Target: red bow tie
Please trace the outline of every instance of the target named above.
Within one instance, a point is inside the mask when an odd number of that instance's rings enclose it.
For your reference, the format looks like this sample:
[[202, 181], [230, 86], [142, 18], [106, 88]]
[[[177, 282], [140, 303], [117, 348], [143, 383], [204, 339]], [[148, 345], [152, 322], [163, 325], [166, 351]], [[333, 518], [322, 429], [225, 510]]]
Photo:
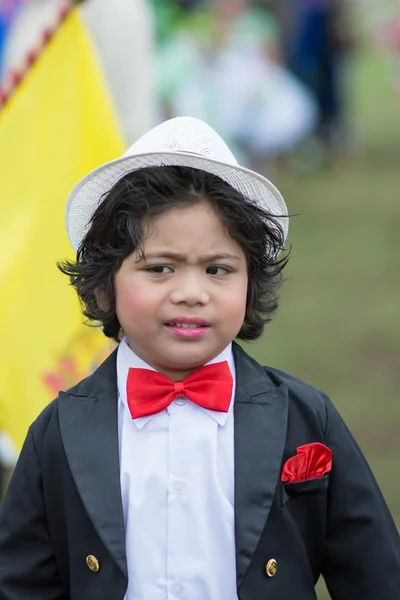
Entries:
[[188, 375], [183, 381], [173, 381], [166, 376], [156, 371], [138, 368], [129, 368], [127, 383], [127, 396], [128, 404], [132, 418], [136, 418], [156, 414], [169, 406], [176, 397], [184, 396], [194, 403], [204, 408], [222, 412], [228, 412], [231, 399], [233, 382], [231, 373], [227, 361], [204, 366], [197, 369]]

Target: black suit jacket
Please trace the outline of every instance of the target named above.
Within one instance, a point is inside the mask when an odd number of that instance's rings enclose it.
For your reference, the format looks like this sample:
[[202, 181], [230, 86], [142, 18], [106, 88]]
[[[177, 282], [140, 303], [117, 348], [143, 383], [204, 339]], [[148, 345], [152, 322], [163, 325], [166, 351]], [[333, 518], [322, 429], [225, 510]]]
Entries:
[[[303, 382], [275, 370], [261, 367], [235, 344], [234, 349], [237, 378], [234, 412], [237, 587], [240, 600], [315, 600], [314, 584], [323, 573], [333, 600], [400, 600], [400, 548], [399, 535], [371, 472], [356, 443], [328, 398]], [[124, 527], [120, 490], [117, 415], [116, 358], [115, 351], [95, 373], [50, 404], [30, 428], [0, 513], [0, 600], [122, 600], [127, 586]], [[295, 454], [298, 446], [313, 442], [323, 442], [333, 451], [333, 468], [328, 476], [310, 481], [283, 485], [280, 478], [283, 463]], [[95, 556], [101, 566], [98, 572], [91, 571], [85, 562], [88, 555]], [[276, 575], [268, 577], [264, 566], [273, 558], [277, 563]]]

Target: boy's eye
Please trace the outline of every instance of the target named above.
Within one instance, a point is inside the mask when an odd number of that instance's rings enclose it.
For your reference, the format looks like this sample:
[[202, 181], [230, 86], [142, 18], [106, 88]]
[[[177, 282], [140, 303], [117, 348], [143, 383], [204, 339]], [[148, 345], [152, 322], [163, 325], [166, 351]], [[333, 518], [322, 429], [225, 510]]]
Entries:
[[220, 266], [211, 266], [207, 268], [207, 272], [212, 275], [224, 275], [230, 272], [232, 272], [228, 268]]
[[161, 274], [167, 274], [173, 271], [172, 270], [170, 267], [163, 265], [153, 265], [155, 266], [148, 267], [146, 270], [152, 273]]

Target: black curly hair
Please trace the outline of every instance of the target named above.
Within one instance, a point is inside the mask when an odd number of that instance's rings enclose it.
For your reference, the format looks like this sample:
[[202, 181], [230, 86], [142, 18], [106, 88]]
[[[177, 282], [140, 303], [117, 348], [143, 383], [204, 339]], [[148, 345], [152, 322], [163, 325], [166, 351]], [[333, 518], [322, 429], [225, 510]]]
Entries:
[[[239, 340], [250, 341], [260, 337], [266, 324], [278, 306], [277, 292], [282, 280], [282, 271], [288, 260], [288, 252], [278, 258], [279, 253], [283, 250], [284, 236], [278, 215], [272, 215], [262, 208], [257, 206], [219, 177], [198, 169], [170, 166], [138, 169], [123, 176], [106, 195], [91, 218], [90, 227], [78, 249], [76, 260], [58, 263], [58, 268], [68, 276], [80, 299], [84, 316], [93, 324], [102, 326], [104, 334], [118, 342], [122, 336], [121, 327], [115, 311], [114, 276], [121, 266], [125, 258], [143, 247], [143, 219], [163, 213], [170, 208], [205, 201], [211, 204], [232, 238], [243, 250], [247, 260], [248, 280], [247, 305], [243, 324], [237, 336]], [[98, 301], [99, 295], [106, 300], [100, 308]]]

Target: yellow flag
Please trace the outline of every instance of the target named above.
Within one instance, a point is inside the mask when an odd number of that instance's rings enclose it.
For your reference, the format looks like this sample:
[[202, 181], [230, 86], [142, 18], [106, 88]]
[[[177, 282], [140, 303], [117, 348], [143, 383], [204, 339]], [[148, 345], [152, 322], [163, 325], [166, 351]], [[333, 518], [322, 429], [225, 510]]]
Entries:
[[68, 279], [57, 270], [56, 261], [73, 255], [65, 232], [64, 219], [66, 198], [73, 185], [88, 171], [106, 161], [122, 154], [123, 142], [109, 94], [87, 32], [75, 9], [68, 16], [0, 114], [0, 413], [0, 428], [7, 432], [19, 450], [30, 424], [60, 389], [65, 389], [83, 377], [103, 358], [110, 348], [102, 333], [84, 325], [75, 293], [68, 286]]

